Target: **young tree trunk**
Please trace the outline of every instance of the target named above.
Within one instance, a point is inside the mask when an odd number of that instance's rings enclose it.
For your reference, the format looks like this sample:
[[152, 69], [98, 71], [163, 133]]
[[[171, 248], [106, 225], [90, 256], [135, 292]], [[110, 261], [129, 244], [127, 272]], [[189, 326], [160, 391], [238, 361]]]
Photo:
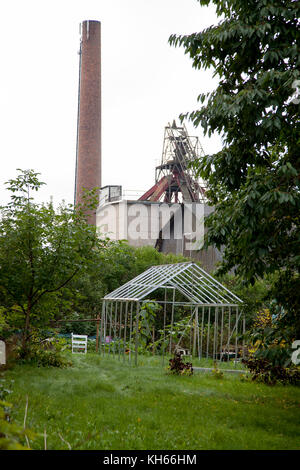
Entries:
[[29, 349], [29, 335], [30, 321], [31, 309], [31, 305], [29, 301], [29, 303], [26, 311], [25, 324], [25, 325], [23, 333], [22, 344], [22, 353], [23, 357], [26, 357], [28, 355]]

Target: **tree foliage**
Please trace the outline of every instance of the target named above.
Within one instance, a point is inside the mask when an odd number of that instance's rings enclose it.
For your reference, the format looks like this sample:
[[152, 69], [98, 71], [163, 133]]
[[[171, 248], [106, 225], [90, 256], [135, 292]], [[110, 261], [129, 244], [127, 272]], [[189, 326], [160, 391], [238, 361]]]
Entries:
[[[201, 125], [205, 134], [212, 135], [215, 131], [222, 136], [223, 144], [222, 150], [212, 155], [206, 155], [197, 165], [198, 172], [208, 183], [208, 200], [216, 208], [206, 221], [208, 227], [206, 246], [212, 244], [219, 248], [224, 247], [224, 257], [219, 272], [224, 273], [232, 269], [244, 279], [251, 282], [267, 273], [283, 272], [287, 282], [293, 282], [299, 291], [300, 241], [299, 225], [300, 201], [299, 180], [300, 168], [299, 149], [300, 139], [299, 100], [295, 99], [294, 92], [300, 78], [299, 29], [300, 2], [279, 0], [198, 0], [202, 7], [214, 3], [221, 22], [198, 33], [185, 36], [171, 35], [170, 43], [175, 46], [181, 46], [191, 58], [196, 69], [212, 68], [219, 81], [217, 88], [211, 93], [199, 95], [200, 109], [181, 116], [192, 121], [196, 127]], [[284, 298], [284, 304], [290, 299]]]
[[0, 231], [0, 293], [2, 302], [16, 317], [23, 334], [22, 346], [25, 354], [28, 349], [31, 327], [39, 327], [47, 323], [55, 311], [55, 306], [58, 292], [80, 273], [86, 271], [93, 258], [93, 251], [104, 243], [98, 238], [95, 227], [88, 224], [85, 219], [85, 208], [89, 209], [95, 205], [95, 200], [93, 194], [86, 194], [85, 207], [79, 208], [75, 212], [72, 206], [61, 205], [56, 211], [52, 203], [42, 204], [35, 203], [32, 196], [33, 192], [38, 190], [44, 183], [39, 181], [38, 174], [31, 170], [20, 171], [17, 178], [8, 182], [8, 188], [11, 193], [11, 200], [7, 206], [1, 208]]
[[[146, 246], [138, 248], [132, 247], [124, 240], [106, 240], [105, 245], [101, 250], [94, 250], [94, 257], [92, 261], [89, 265], [89, 269], [82, 275], [73, 279], [65, 288], [58, 293], [58, 297], [57, 306], [60, 312], [56, 317], [56, 319], [68, 318], [72, 320], [95, 318], [100, 314], [102, 298], [108, 293], [121, 286], [153, 265], [174, 263], [187, 261], [187, 259], [180, 255], [166, 254], [158, 252], [154, 247]], [[72, 332], [75, 326], [78, 333], [83, 334], [96, 335], [96, 323], [82, 322], [71, 323], [72, 321], [60, 324], [62, 333], [67, 333]], [[156, 322], [160, 325], [162, 320], [159, 315]], [[156, 291], [154, 296], [165, 295]]]

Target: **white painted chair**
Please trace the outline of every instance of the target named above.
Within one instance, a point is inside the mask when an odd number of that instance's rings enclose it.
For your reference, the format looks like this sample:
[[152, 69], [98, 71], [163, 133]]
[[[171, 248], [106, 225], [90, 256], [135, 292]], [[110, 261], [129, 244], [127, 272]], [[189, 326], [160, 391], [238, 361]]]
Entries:
[[191, 357], [190, 351], [188, 349], [182, 348], [175, 348], [175, 353], [178, 353], [182, 356], [186, 356]]
[[72, 354], [77, 353], [82, 353], [86, 354], [87, 352], [87, 340], [88, 336], [86, 335], [74, 335], [72, 332], [71, 336], [72, 342]]

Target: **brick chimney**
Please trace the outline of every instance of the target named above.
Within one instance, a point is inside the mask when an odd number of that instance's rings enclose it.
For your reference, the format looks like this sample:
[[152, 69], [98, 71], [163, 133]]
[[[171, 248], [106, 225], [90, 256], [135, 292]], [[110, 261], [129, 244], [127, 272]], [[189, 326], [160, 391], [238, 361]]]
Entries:
[[[75, 204], [82, 202], [82, 191], [84, 188], [90, 190], [96, 187], [100, 188], [101, 184], [101, 23], [97, 21], [86, 20], [81, 25], [80, 61], [79, 72], [78, 120], [77, 127], [76, 163], [75, 186]], [[96, 212], [89, 213], [89, 223], [96, 225]]]

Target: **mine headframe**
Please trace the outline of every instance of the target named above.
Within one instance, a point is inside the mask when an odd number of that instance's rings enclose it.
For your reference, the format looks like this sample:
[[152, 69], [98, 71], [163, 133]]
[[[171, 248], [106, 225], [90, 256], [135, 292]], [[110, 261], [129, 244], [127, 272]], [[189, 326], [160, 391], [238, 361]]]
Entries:
[[172, 125], [165, 126], [163, 149], [161, 161], [160, 165], [156, 167], [155, 185], [146, 192], [139, 200], [150, 201], [179, 202], [204, 202], [205, 198], [205, 186], [198, 179], [192, 163], [204, 156], [204, 152], [198, 137], [190, 137], [185, 126], [177, 126], [175, 120]]

